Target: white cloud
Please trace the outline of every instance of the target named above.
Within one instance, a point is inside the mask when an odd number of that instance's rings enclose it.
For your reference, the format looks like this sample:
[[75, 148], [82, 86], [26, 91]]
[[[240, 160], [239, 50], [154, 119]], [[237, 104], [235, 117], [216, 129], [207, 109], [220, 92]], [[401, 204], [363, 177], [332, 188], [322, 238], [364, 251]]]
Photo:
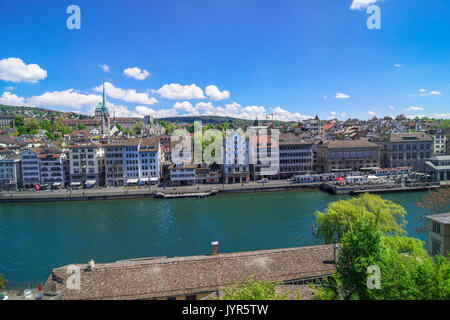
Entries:
[[331, 111], [330, 113], [331, 115], [336, 116], [337, 114], [335, 111]]
[[108, 65], [104, 64], [100, 65], [97, 66], [100, 68], [105, 72], [109, 73], [110, 71], [110, 67]]
[[395, 67], [400, 68], [404, 66], [401, 64], [394, 64]]
[[426, 96], [437, 95], [441, 95], [441, 92], [439, 91], [434, 91], [436, 90], [431, 91], [426, 89], [420, 89], [419, 92], [421, 92], [420, 96]]
[[15, 89], [15, 87], [11, 86], [7, 86], [9, 87], [5, 87], [6, 92], [7, 91], [11, 91]]
[[158, 118], [171, 117], [179, 116], [177, 110], [173, 109], [168, 109], [154, 110], [154, 109], [143, 106], [136, 106], [136, 111], [141, 117], [147, 115], [153, 115]]
[[25, 64], [21, 59], [17, 58], [9, 58], [0, 60], [0, 79], [6, 81], [14, 82], [16, 83], [21, 82], [36, 83], [40, 80], [46, 79], [47, 75], [47, 71], [42, 69], [36, 64]]
[[396, 108], [393, 106], [389, 106], [389, 109], [394, 110]]
[[[193, 105], [188, 101], [176, 102], [171, 109], [154, 110], [154, 109], [142, 106], [137, 106], [135, 112], [139, 114], [142, 117], [146, 115], [154, 115], [159, 118], [165, 117], [182, 116], [190, 116], [209, 115], [238, 118], [250, 120], [253, 120], [257, 118], [260, 120], [265, 120], [267, 115], [266, 109], [262, 106], [251, 106], [243, 107], [239, 104], [235, 102], [221, 106], [215, 106], [210, 102], [200, 102], [194, 105]], [[312, 117], [290, 112], [277, 106], [273, 111], [274, 116], [274, 120], [289, 121], [298, 121], [312, 118]]]
[[337, 99], [346, 99], [350, 98], [350, 96], [346, 94], [342, 93], [337, 93], [335, 97]]
[[226, 90], [222, 91], [222, 92], [214, 85], [210, 85], [205, 88], [205, 93], [211, 100], [215, 100], [215, 101], [227, 99], [230, 97], [230, 92]]
[[377, 2], [377, 0], [353, 0], [352, 4], [350, 8], [352, 10], [362, 10], [368, 7], [368, 6]]
[[28, 105], [44, 107], [57, 107], [76, 108], [78, 109], [84, 107], [96, 107], [102, 99], [101, 95], [90, 94], [86, 94], [78, 92], [73, 89], [68, 89], [70, 90], [60, 91], [46, 92], [43, 94], [38, 96], [34, 96], [26, 100]]
[[408, 119], [423, 118], [427, 116], [425, 115], [410, 115], [405, 117], [407, 118]]
[[134, 68], [128, 68], [123, 71], [124, 74], [128, 77], [134, 78], [134, 79], [138, 80], [142, 80], [146, 79], [149, 75], [149, 72], [146, 70], [145, 69], [141, 70], [141, 69], [137, 67], [132, 67]]
[[343, 118], [347, 117], [347, 113], [346, 112], [342, 112], [341, 115], [342, 119]]
[[[120, 88], [115, 87], [114, 85], [109, 82], [105, 82], [105, 88], [107, 96], [116, 99], [122, 100], [127, 102], [145, 104], [150, 105], [154, 104], [159, 101], [153, 97], [149, 97], [148, 93], [137, 93], [136, 90], [130, 89], [125, 90]], [[94, 88], [94, 91], [98, 92], [102, 92], [103, 88], [101, 84], [100, 86]]]
[[446, 113], [448, 114], [434, 114], [431, 116], [432, 118], [443, 119], [450, 119], [450, 113]]
[[0, 98], [0, 104], [8, 105], [13, 106], [23, 106], [25, 105], [24, 98], [12, 93], [7, 91], [5, 91]]
[[414, 106], [410, 106], [412, 107], [406, 108], [403, 110], [409, 112], [423, 111], [424, 109], [420, 107]]
[[375, 112], [371, 111], [368, 111], [368, 114], [372, 116], [376, 116]]
[[182, 102], [176, 102], [173, 108], [176, 110], [179, 110], [187, 112], [190, 115], [198, 115], [198, 113], [197, 111], [190, 102], [186, 101]]
[[183, 86], [179, 84], [174, 83], [167, 85], [165, 85], [161, 88], [156, 91], [164, 98], [175, 100], [182, 100], [201, 99], [205, 98], [204, 94], [202, 89], [196, 86], [195, 84]]

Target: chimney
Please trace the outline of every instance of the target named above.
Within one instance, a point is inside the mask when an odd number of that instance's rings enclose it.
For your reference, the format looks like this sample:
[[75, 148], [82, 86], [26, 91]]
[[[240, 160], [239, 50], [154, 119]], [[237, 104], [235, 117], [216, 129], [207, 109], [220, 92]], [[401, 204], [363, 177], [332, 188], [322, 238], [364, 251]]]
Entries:
[[213, 241], [211, 242], [212, 248], [212, 255], [218, 255], [218, 248], [219, 242], [217, 241]]

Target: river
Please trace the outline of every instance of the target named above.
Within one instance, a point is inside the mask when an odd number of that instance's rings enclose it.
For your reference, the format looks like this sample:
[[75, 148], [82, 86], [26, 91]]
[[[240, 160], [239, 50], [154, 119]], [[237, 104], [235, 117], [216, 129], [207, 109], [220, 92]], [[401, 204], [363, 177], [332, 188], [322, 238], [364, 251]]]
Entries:
[[[330, 202], [351, 197], [331, 195], [317, 190], [219, 195], [204, 199], [193, 198], [189, 199], [161, 200], [154, 199], [80, 202], [7, 204], [0, 204], [0, 272], [11, 282], [44, 282], [53, 268], [74, 263], [87, 263], [90, 257], [98, 263], [133, 258], [161, 256], [184, 256], [211, 253], [211, 240], [219, 240], [219, 252], [232, 252], [302, 246], [316, 244], [312, 238], [311, 225], [314, 220], [313, 214], [315, 210], [323, 210]], [[426, 241], [426, 235], [414, 232], [414, 227], [418, 226], [419, 210], [415, 204], [426, 192], [390, 193], [381, 196], [404, 206], [407, 212], [407, 230], [410, 236]]]

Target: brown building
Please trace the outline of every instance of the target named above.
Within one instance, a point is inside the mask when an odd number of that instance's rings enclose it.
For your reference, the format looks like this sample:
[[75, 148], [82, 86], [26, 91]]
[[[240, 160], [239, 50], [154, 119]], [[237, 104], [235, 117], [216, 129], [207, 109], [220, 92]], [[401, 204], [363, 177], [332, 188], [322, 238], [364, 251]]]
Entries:
[[371, 167], [380, 167], [380, 146], [365, 139], [359, 139], [357, 140], [343, 140], [329, 141], [319, 145], [318, 152], [318, 172], [322, 173], [326, 173], [343, 169], [357, 171], [362, 168]]
[[[90, 272], [87, 264], [76, 265], [80, 270], [80, 289], [68, 289], [67, 280], [74, 272], [74, 265], [54, 269], [44, 286], [44, 296], [51, 299], [80, 300], [180, 300], [191, 300], [204, 299], [219, 291], [225, 286], [239, 282], [246, 282], [249, 276], [255, 275], [260, 279], [292, 285], [297, 285], [323, 278], [330, 276], [335, 271], [334, 260], [334, 245], [327, 245], [281, 249], [222, 254], [218, 253], [218, 243], [213, 242], [213, 251], [211, 255], [168, 258], [163, 257], [120, 261], [112, 263], [96, 264]], [[68, 272], [70, 266], [72, 271]]]
[[432, 136], [424, 133], [405, 133], [403, 134], [388, 134], [381, 137], [379, 141], [382, 146], [381, 153], [381, 165], [385, 168], [391, 168], [409, 166], [413, 166], [416, 170], [423, 171], [424, 167], [425, 159], [431, 158], [433, 155], [433, 145], [434, 141]]

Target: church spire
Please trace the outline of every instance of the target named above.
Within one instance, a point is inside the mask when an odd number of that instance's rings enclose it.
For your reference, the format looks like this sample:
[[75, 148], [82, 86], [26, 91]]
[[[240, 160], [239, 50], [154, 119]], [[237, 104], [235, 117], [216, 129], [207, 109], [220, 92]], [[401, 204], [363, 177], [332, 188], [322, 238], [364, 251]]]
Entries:
[[107, 113], [108, 114], [109, 114], [108, 107], [107, 109], [106, 102], [106, 95], [105, 88], [105, 84], [103, 81], [103, 94], [102, 107], [103, 111]]

